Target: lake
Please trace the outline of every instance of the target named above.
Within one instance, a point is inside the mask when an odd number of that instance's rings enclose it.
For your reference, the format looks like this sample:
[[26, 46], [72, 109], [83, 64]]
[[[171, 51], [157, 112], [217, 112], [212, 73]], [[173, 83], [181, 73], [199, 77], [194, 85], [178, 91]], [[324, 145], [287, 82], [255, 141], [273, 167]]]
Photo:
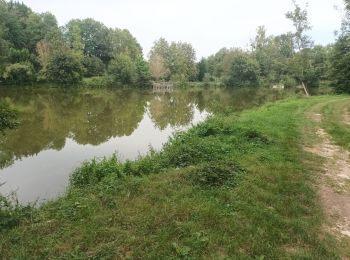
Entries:
[[38, 88], [30, 88], [0, 88], [0, 101], [7, 101], [20, 111], [20, 124], [17, 129], [5, 131], [5, 135], [0, 135], [0, 192], [5, 195], [16, 191], [19, 202], [23, 204], [36, 201], [42, 202], [56, 197], [67, 189], [70, 173], [84, 161], [99, 157], [108, 157], [115, 153], [121, 161], [129, 159], [134, 159], [147, 153], [151, 147], [159, 151], [163, 145], [176, 131], [183, 131], [204, 120], [213, 113], [230, 109], [236, 111], [280, 98], [284, 95], [279, 91], [244, 89], [233, 91], [218, 89], [195, 89], [177, 90], [171, 93], [153, 93], [149, 90], [117, 89], [108, 89]]

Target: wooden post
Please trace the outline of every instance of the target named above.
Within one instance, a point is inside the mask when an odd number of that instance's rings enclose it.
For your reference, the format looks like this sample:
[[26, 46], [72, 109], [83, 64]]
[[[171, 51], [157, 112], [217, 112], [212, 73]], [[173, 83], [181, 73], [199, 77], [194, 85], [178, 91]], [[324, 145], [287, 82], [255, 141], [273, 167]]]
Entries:
[[306, 95], [307, 96], [309, 97], [310, 96], [304, 83], [303, 81], [302, 84], [302, 85]]

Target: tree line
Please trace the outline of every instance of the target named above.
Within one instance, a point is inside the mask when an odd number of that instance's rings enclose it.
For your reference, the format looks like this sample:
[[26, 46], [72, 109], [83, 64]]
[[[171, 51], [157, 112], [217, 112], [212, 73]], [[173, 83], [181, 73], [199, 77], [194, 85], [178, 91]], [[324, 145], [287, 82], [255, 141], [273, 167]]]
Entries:
[[104, 24], [89, 18], [81, 20], [77, 19], [72, 20], [63, 27], [59, 27], [55, 16], [49, 13], [35, 13], [23, 3], [0, 0], [0, 77], [2, 82], [13, 84], [26, 84], [34, 82], [53, 82], [63, 84], [71, 84], [80, 83], [83, 78], [90, 78], [109, 75], [108, 80], [114, 83], [142, 85], [148, 84], [150, 76], [148, 66], [143, 57], [141, 46], [128, 30], [107, 28]]
[[338, 37], [335, 44], [331, 44], [326, 46], [314, 45], [313, 40], [306, 34], [311, 28], [308, 19], [308, 12], [293, 1], [294, 9], [286, 14], [286, 18], [290, 20], [294, 27], [294, 31], [288, 32], [277, 36], [267, 35], [265, 27], [262, 26], [257, 29], [256, 36], [251, 42], [249, 49], [233, 48], [230, 49], [224, 48], [220, 50], [215, 54], [201, 60], [197, 65], [198, 73], [198, 80], [208, 82], [218, 82], [229, 87], [246, 87], [269, 86], [277, 84], [283, 85], [286, 87], [291, 87], [299, 85], [303, 83], [310, 88], [316, 88], [322, 86], [332, 86], [338, 91], [345, 91], [350, 92], [350, 62], [349, 58], [350, 54], [349, 27], [349, 0], [346, 0], [347, 17], [344, 20], [340, 35]]
[[125, 85], [140, 86], [148, 86], [151, 80], [169, 80], [179, 82], [198, 81], [207, 84], [216, 84], [228, 87], [250, 87], [269, 86], [278, 84], [290, 87], [303, 83], [310, 88], [316, 88], [320, 86], [333, 86], [338, 92], [350, 92], [350, 0], [345, 0], [345, 17], [335, 43], [327, 46], [315, 45], [307, 33], [311, 28], [308, 18], [307, 8], [303, 8], [293, 1], [294, 9], [286, 14], [286, 18], [290, 20], [294, 27], [294, 31], [275, 36], [267, 35], [266, 28], [262, 26], [258, 28], [255, 38], [251, 40], [250, 48], [223, 48], [216, 53], [197, 62], [196, 53], [191, 44], [182, 42], [169, 42], [162, 37], [154, 43], [146, 61], [143, 55], [141, 46], [128, 30], [108, 27], [101, 23], [90, 18], [81, 20], [77, 19], [71, 20], [64, 27], [59, 27], [55, 16], [49, 13], [36, 13], [20, 2], [0, 0], [0, 81], [6, 84], [24, 84], [42, 82], [52, 82], [62, 84], [77, 84], [84, 83], [89, 86]]

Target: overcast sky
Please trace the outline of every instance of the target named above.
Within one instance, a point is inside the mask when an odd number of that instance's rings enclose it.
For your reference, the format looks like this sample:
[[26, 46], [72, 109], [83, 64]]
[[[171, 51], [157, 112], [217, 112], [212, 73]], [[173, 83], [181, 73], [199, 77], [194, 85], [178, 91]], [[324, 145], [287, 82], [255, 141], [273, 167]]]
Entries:
[[[293, 8], [290, 0], [156, 0], [48, 0], [22, 0], [36, 12], [51, 12], [57, 17], [59, 24], [63, 25], [73, 18], [85, 18], [90, 17], [102, 22], [110, 27], [126, 28], [135, 36], [143, 48], [145, 54], [147, 55], [154, 41], [162, 36], [170, 41], [182, 41], [191, 43], [196, 50], [198, 57], [211, 55], [223, 47], [247, 47], [250, 39], [254, 37], [256, 29], [259, 25], [265, 25], [269, 34], [280, 34], [292, 30], [291, 23], [285, 17], [285, 13]], [[343, 7], [342, 0], [309, 0], [309, 19], [313, 27], [310, 33], [316, 44], [327, 44], [334, 41], [334, 31], [339, 29], [341, 21], [341, 13], [335, 10], [334, 6]], [[306, 0], [297, 0], [303, 7]]]

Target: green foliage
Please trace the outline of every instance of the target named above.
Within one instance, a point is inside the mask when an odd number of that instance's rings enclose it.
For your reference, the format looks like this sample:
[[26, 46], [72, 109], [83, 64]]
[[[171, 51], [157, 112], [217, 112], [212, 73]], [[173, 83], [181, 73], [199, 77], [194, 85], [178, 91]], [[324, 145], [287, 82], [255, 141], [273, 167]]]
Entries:
[[123, 54], [116, 55], [110, 63], [108, 67], [108, 72], [111, 76], [113, 78], [114, 82], [125, 85], [130, 84], [134, 84], [136, 81], [136, 77], [137, 77], [135, 65], [133, 63], [131, 59], [128, 55], [121, 53]]
[[197, 76], [197, 80], [199, 81], [203, 81], [208, 70], [207, 66], [207, 62], [206, 59], [202, 58], [197, 64], [197, 72], [198, 72]]
[[335, 90], [339, 93], [343, 92], [350, 93], [350, 36], [346, 35], [342, 35], [344, 36], [340, 36], [334, 46], [332, 55], [331, 60], [332, 67], [331, 72], [333, 83]]
[[18, 119], [18, 115], [17, 111], [11, 108], [10, 107], [7, 103], [0, 103], [0, 133], [4, 131], [6, 129], [11, 129], [15, 128], [18, 124], [17, 117]]
[[7, 58], [8, 62], [13, 63], [17, 63], [26, 62], [31, 60], [31, 55], [28, 49], [20, 49], [10, 48], [10, 50]]
[[226, 85], [230, 86], [231, 87], [258, 87], [259, 85], [259, 66], [257, 62], [248, 56], [244, 54], [240, 54], [242, 55], [237, 55], [233, 60], [231, 66], [230, 73], [227, 80]]
[[330, 103], [323, 106], [321, 112], [323, 116], [322, 119], [322, 125], [332, 137], [332, 140], [337, 144], [341, 146], [350, 151], [350, 133], [349, 122], [345, 122], [344, 114], [350, 113], [349, 101], [345, 96], [344, 99], [336, 103]]
[[114, 83], [113, 84], [113, 79], [109, 76], [94, 76], [96, 77], [84, 78], [83, 77], [82, 84], [84, 87], [95, 88], [112, 87]]
[[27, 84], [32, 82], [35, 80], [35, 76], [34, 71], [32, 64], [28, 63], [16, 63], [14, 64], [8, 65], [5, 69], [3, 76], [3, 78], [7, 81], [5, 82], [16, 84]]
[[[33, 79], [43, 82], [53, 82], [61, 84], [75, 84], [80, 82], [82, 77], [92, 77], [104, 75], [107, 67], [112, 59], [121, 55], [127, 56], [131, 61], [134, 72], [130, 73], [130, 66], [125, 69], [128, 75], [121, 73], [121, 81], [125, 84], [135, 84], [139, 86], [149, 86], [149, 75], [148, 68], [142, 57], [142, 48], [128, 30], [110, 29], [103, 24], [90, 18], [81, 20], [77, 19], [70, 21], [66, 26], [59, 28], [55, 17], [49, 13], [35, 13], [23, 3], [8, 1], [0, 1], [0, 77], [5, 78], [15, 84], [25, 84], [29, 79], [29, 70]], [[32, 64], [27, 72], [22, 71], [22, 78], [15, 70], [24, 70], [23, 65], [20, 69], [18, 64]], [[10, 71], [4, 74], [7, 66]], [[116, 66], [114, 61], [111, 67]], [[126, 66], [131, 65], [126, 61]]]
[[101, 76], [104, 75], [105, 71], [105, 66], [101, 59], [98, 58], [94, 56], [84, 56], [82, 63], [85, 69], [84, 76], [87, 77]]
[[144, 87], [148, 87], [150, 86], [150, 82], [151, 76], [148, 65], [142, 57], [138, 57], [135, 62], [135, 68], [137, 76], [136, 83], [137, 86]]
[[212, 187], [233, 187], [237, 184], [237, 180], [240, 174], [242, 174], [242, 169], [236, 166], [233, 162], [229, 161], [219, 161], [214, 164], [210, 163], [205, 163], [195, 167], [189, 171], [189, 172], [186, 176], [187, 179], [190, 180], [193, 185], [200, 186], [205, 188]]
[[4, 232], [5, 231], [13, 228], [20, 224], [21, 221], [31, 216], [33, 209], [32, 205], [23, 206], [19, 205], [16, 201], [16, 200], [6, 197], [5, 197], [0, 194], [0, 232]]
[[294, 8], [294, 10], [286, 13], [286, 17], [292, 21], [295, 28], [294, 37], [295, 45], [299, 51], [300, 50], [310, 47], [312, 44], [312, 42], [309, 36], [305, 35], [305, 32], [311, 29], [311, 27], [308, 20], [308, 13], [306, 9], [302, 9], [297, 3], [296, 0], [293, 0]]
[[116, 28], [109, 31], [110, 41], [112, 54], [114, 55], [123, 53], [129, 56], [134, 62], [141, 57], [142, 57], [142, 49], [140, 45], [137, 41], [128, 30], [124, 29], [120, 29]]
[[103, 158], [102, 160], [93, 159], [92, 161], [84, 162], [81, 167], [75, 170], [71, 176], [70, 181], [71, 185], [75, 187], [81, 187], [90, 185], [94, 185], [98, 183], [108, 176], [112, 174], [118, 177], [122, 176], [122, 171], [121, 165], [115, 156], [110, 159]]
[[[77, 19], [71, 20], [66, 26], [67, 33], [66, 37], [68, 37], [69, 41], [73, 44], [81, 41], [79, 48], [83, 47], [84, 55], [89, 56], [94, 56], [102, 60], [106, 65], [111, 60], [112, 56], [111, 44], [109, 40], [109, 31], [107, 27], [100, 22], [94, 20], [90, 18], [82, 20]], [[80, 34], [81, 40], [77, 35], [78, 32]]]
[[179, 42], [172, 42], [169, 44], [165, 39], [161, 38], [155, 42], [149, 54], [150, 58], [150, 63], [152, 75], [155, 79], [164, 78], [182, 82], [183, 81], [192, 81], [196, 79], [197, 74], [197, 70], [195, 61], [196, 57], [195, 51], [191, 44]]
[[79, 83], [82, 79], [84, 69], [79, 56], [71, 51], [62, 49], [64, 50], [59, 50], [55, 52], [51, 58], [47, 67], [47, 76], [49, 80], [57, 83], [66, 85], [69, 84], [74, 84]]

